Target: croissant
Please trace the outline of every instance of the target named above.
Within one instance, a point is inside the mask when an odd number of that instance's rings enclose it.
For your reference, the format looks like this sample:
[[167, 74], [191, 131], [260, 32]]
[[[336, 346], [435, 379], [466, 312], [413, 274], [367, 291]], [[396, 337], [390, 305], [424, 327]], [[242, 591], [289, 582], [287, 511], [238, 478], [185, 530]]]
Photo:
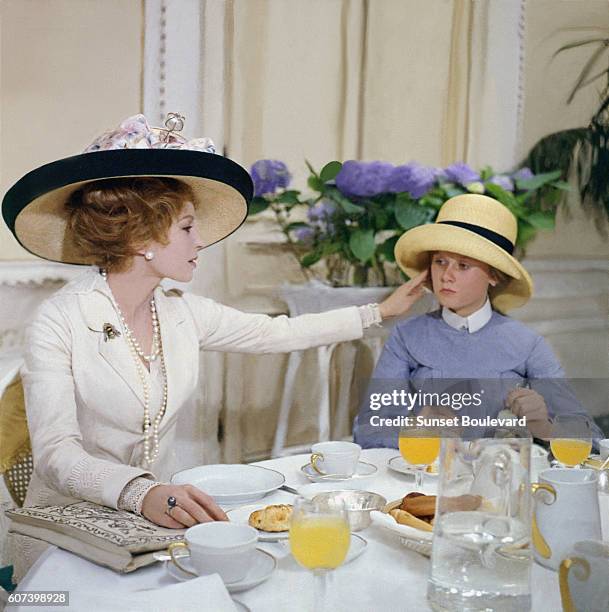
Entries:
[[248, 521], [249, 525], [263, 531], [270, 532], [280, 532], [289, 530], [289, 524], [293, 509], [291, 505], [279, 504], [277, 505], [271, 505], [259, 510], [252, 512]]

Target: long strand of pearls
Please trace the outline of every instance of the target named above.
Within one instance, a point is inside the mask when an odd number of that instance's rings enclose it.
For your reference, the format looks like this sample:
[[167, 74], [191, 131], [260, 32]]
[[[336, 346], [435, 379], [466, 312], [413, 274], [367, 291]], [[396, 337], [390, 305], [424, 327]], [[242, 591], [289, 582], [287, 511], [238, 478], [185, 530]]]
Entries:
[[[159, 454], [159, 426], [167, 408], [168, 391], [167, 386], [167, 374], [157, 313], [154, 298], [151, 299], [151, 309], [153, 325], [153, 353], [149, 356], [145, 356], [133, 333], [130, 329], [116, 301], [112, 295], [115, 307], [119, 315], [130, 351], [134, 359], [137, 371], [143, 387], [144, 409], [143, 431], [144, 435], [144, 467], [149, 467]], [[163, 382], [163, 395], [161, 405], [154, 419], [151, 419], [150, 408], [150, 395], [141, 357], [149, 362], [155, 360], [160, 355], [160, 366]], [[101, 274], [107, 283], [107, 270], [100, 270]]]

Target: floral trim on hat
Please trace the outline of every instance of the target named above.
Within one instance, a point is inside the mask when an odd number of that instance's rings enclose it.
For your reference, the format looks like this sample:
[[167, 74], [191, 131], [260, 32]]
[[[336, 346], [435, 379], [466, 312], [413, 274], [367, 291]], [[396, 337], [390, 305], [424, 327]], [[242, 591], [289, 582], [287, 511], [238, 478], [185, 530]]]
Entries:
[[85, 153], [121, 149], [177, 149], [206, 152], [216, 154], [216, 149], [212, 140], [206, 137], [187, 140], [177, 132], [162, 128], [151, 128], [144, 114], [138, 114], [124, 120], [117, 129], [109, 131], [101, 135], [82, 152]]

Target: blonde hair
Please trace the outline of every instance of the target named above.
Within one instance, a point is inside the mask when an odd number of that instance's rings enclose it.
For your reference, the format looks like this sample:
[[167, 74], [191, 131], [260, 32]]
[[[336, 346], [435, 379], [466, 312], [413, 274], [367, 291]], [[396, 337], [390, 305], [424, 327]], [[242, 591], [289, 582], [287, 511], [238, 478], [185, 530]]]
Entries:
[[123, 271], [129, 267], [133, 256], [146, 244], [153, 241], [166, 245], [169, 229], [178, 216], [186, 202], [190, 201], [196, 207], [194, 195], [190, 187], [177, 179], [160, 177], [135, 177], [99, 180], [89, 183], [72, 193], [65, 205], [69, 213], [68, 226], [75, 244], [92, 264], [114, 271]]

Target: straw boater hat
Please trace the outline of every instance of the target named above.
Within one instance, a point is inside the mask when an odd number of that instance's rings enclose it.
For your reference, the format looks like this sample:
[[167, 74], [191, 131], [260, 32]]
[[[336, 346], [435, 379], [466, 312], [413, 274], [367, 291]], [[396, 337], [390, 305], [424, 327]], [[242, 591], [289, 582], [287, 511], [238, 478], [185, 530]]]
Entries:
[[196, 200], [196, 215], [204, 246], [214, 244], [234, 232], [245, 220], [253, 191], [252, 181], [247, 171], [235, 162], [215, 153], [213, 142], [206, 137], [188, 141], [178, 133], [183, 127], [184, 118], [171, 112], [163, 128], [150, 128], [144, 115], [137, 115], [126, 120], [115, 130], [102, 135], [81, 154], [55, 161], [31, 171], [10, 188], [3, 199], [2, 212], [4, 220], [21, 245], [31, 253], [48, 260], [74, 264], [89, 264], [75, 246], [67, 229], [68, 214], [65, 204], [73, 192], [89, 182], [104, 179], [131, 177], [162, 177], [179, 179], [192, 189]]
[[512, 255], [517, 237], [517, 221], [513, 214], [502, 204], [488, 196], [472, 194], [465, 194], [451, 198], [442, 206], [434, 223], [416, 227], [403, 234], [395, 245], [396, 262], [408, 276], [412, 277], [429, 267], [430, 252], [437, 251], [453, 252], [479, 260], [506, 274], [509, 278], [507, 282], [488, 288], [492, 306], [501, 313], [523, 305], [530, 299], [533, 289], [532, 281], [526, 270]]

